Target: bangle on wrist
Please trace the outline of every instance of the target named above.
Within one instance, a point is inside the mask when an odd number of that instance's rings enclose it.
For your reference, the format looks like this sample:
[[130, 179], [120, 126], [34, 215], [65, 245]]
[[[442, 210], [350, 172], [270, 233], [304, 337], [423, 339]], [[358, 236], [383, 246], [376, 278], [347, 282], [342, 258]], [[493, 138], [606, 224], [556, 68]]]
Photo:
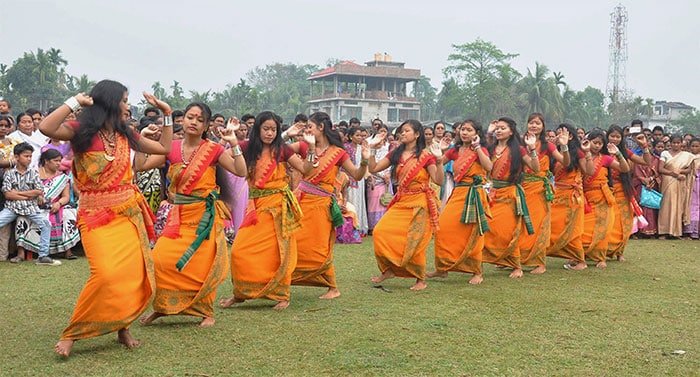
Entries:
[[360, 165], [363, 166], [367, 166], [369, 162], [369, 160], [367, 159], [362, 159]]
[[82, 107], [78, 101], [75, 96], [69, 98], [63, 103], [66, 105], [70, 108], [73, 113], [74, 113], [81, 109]]
[[163, 115], [166, 116], [171, 116], [173, 111], [170, 109], [166, 110], [168, 111], [164, 110], [161, 111], [163, 111]]
[[480, 149], [481, 147], [482, 146], [478, 143], [474, 144], [472, 144], [471, 148], [476, 151]]
[[313, 163], [315, 157], [315, 153], [310, 151], [308, 151], [307, 154], [307, 161]]
[[236, 144], [232, 147], [233, 155], [234, 157], [242, 155], [242, 151], [240, 146]]
[[287, 134], [288, 134], [286, 130], [281, 133], [281, 136], [284, 142], [285, 141], [287, 140]]
[[651, 152], [649, 148], [650, 147], [645, 147], [643, 150], [643, 154], [650, 154]]
[[566, 144], [564, 144], [560, 146], [561, 153], [562, 152], [568, 152], [569, 150], [568, 145]]
[[168, 114], [170, 115], [165, 115], [163, 119], [164, 120], [163, 125], [163, 127], [169, 127], [173, 126], [173, 120], [172, 115]]
[[377, 152], [377, 149], [375, 148], [370, 148], [370, 156], [376, 156]]

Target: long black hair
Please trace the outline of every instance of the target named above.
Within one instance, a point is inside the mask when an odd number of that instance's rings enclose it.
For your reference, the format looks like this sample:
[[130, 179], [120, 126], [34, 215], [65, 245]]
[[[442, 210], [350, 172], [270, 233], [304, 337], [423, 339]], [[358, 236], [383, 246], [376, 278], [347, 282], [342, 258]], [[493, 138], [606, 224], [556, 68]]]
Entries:
[[542, 124], [542, 130], [537, 137], [541, 144], [539, 152], [543, 153], [547, 151], [549, 143], [546, 138], [546, 126], [545, 119], [543, 114], [538, 112], [534, 112], [529, 115], [527, 119], [526, 130], [527, 134], [527, 125], [534, 119], [539, 119]]
[[272, 156], [278, 163], [280, 158], [283, 144], [284, 144], [281, 135], [282, 118], [273, 112], [269, 111], [264, 111], [256, 116], [254, 124], [250, 132], [247, 146], [245, 151], [244, 156], [248, 169], [248, 174], [250, 178], [252, 178], [257, 160], [259, 159], [263, 150], [263, 143], [261, 137], [261, 130], [262, 124], [269, 120], [273, 120], [276, 125], [276, 134], [274, 139], [270, 145]]
[[338, 146], [336, 147], [344, 148], [344, 145], [337, 130], [334, 127], [330, 118], [328, 114], [324, 112], [314, 112], [308, 119], [308, 121], [323, 127], [323, 133], [326, 137], [331, 145]]
[[[520, 135], [517, 130], [517, 123], [512, 118], [506, 117], [502, 117], [497, 120], [507, 123], [508, 126], [512, 133], [507, 142], [509, 148], [510, 158], [509, 182], [517, 182], [520, 180], [521, 176], [523, 162], [520, 148], [523, 146]], [[490, 146], [489, 151], [491, 155], [495, 155], [495, 149], [498, 144], [497, 140]]]
[[[623, 130], [620, 126], [616, 125], [611, 125], [608, 130], [607, 134], [609, 138], [609, 135], [614, 132], [618, 132], [621, 136], [619, 144], [616, 145], [622, 156], [629, 164], [629, 155], [628, 153]], [[619, 172], [620, 179], [627, 199], [634, 198], [635, 194], [632, 184], [632, 180], [630, 172], [625, 173]], [[608, 183], [610, 187], [613, 187], [613, 175], [611, 170], [608, 170]]]
[[[416, 144], [415, 157], [419, 158], [422, 152], [426, 147], [426, 142], [422, 124], [417, 120], [411, 119], [403, 122], [398, 128], [399, 132], [404, 125], [409, 125], [418, 136], [416, 140]], [[401, 143], [389, 156], [389, 160], [391, 164], [391, 171], [392, 177], [396, 178], [396, 167], [398, 166], [400, 157], [406, 148], [405, 144]]]
[[122, 122], [122, 116], [121, 103], [123, 100], [124, 94], [128, 92], [127, 88], [119, 82], [108, 80], [102, 80], [96, 84], [88, 95], [93, 98], [93, 105], [84, 108], [78, 116], [78, 120], [80, 127], [76, 130], [75, 135], [71, 143], [71, 147], [75, 153], [82, 153], [87, 151], [91, 144], [94, 137], [105, 124], [109, 123], [115, 132], [124, 135], [128, 139], [130, 147], [135, 150], [139, 149], [134, 131], [128, 127], [127, 123]]
[[[480, 142], [486, 142], [483, 129], [480, 123], [475, 120], [470, 118], [463, 121], [463, 122], [459, 123], [460, 129], [466, 124], [471, 124], [472, 127], [476, 132], [480, 139]], [[459, 134], [461, 131], [455, 136], [455, 142], [454, 147], [459, 150], [463, 143]], [[455, 124], [456, 127], [459, 124]]]
[[[566, 129], [571, 137], [567, 144], [569, 149], [570, 163], [566, 168], [566, 172], [570, 172], [579, 167], [579, 152], [581, 149], [581, 145], [577, 134], [577, 130], [569, 123], [561, 123], [556, 129]], [[552, 159], [549, 161], [553, 163], [554, 159]]]

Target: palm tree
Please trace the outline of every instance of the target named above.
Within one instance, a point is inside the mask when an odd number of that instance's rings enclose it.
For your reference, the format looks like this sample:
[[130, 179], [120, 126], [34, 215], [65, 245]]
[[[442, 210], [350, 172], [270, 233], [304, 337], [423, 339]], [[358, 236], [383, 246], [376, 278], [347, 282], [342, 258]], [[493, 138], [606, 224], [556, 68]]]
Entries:
[[519, 97], [521, 101], [527, 108], [528, 113], [538, 112], [544, 114], [547, 120], [556, 123], [560, 122], [563, 118], [564, 107], [562, 97], [554, 77], [548, 77], [549, 69], [543, 64], [536, 62], [534, 73], [528, 68], [527, 75], [520, 81], [521, 93]]
[[79, 78], [71, 76], [70, 80], [74, 91], [79, 92], [89, 93], [89, 92], [96, 83], [95, 81], [90, 80], [86, 74], [82, 74]]

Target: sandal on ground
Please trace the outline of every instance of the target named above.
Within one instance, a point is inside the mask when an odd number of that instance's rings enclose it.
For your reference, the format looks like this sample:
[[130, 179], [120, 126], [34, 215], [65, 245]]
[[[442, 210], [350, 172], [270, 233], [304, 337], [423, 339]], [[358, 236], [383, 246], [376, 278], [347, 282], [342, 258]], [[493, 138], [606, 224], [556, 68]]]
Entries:
[[70, 254], [65, 256], [65, 259], [70, 260], [74, 260], [79, 259], [77, 258], [79, 257], [74, 254]]
[[10, 263], [19, 263], [25, 260], [24, 258], [17, 256], [10, 259]]

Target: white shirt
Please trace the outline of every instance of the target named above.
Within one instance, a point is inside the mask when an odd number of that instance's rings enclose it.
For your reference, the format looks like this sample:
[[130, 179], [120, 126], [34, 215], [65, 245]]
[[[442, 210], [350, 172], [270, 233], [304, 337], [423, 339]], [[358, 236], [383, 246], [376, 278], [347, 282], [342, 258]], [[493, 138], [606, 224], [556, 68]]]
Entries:
[[38, 168], [39, 159], [41, 154], [41, 148], [49, 143], [49, 138], [38, 130], [34, 131], [31, 136], [27, 135], [20, 131], [16, 130], [8, 135], [7, 137], [19, 143], [26, 142], [30, 144], [34, 149], [32, 156], [32, 161], [28, 168]]

